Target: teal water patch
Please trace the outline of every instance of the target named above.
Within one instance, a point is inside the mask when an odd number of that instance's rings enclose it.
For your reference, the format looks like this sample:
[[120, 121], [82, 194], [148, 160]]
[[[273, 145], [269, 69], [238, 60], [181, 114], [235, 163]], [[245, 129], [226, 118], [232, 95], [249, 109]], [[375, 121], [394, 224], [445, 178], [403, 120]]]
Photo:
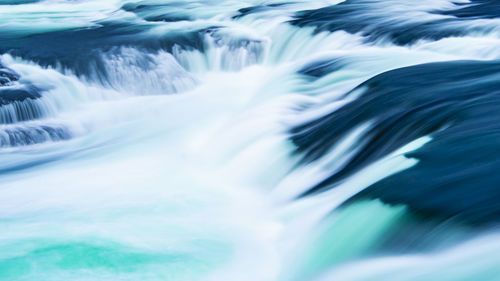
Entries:
[[406, 215], [406, 207], [402, 206], [393, 206], [385, 205], [376, 199], [375, 201], [365, 201], [354, 204], [346, 208], [334, 213], [324, 221], [320, 229], [312, 239], [313, 242], [307, 247], [303, 256], [303, 263], [296, 276], [298, 280], [306, 280], [311, 276], [315, 275], [335, 265], [350, 261], [358, 257], [370, 255], [378, 248], [386, 233]]
[[38, 240], [12, 244], [3, 248], [3, 252], [0, 256], [0, 280], [103, 280], [108, 276], [112, 276], [118, 280], [169, 280], [173, 278], [177, 280], [195, 280], [225, 262], [230, 255], [229, 249], [223, 244], [211, 241], [198, 241], [196, 247], [201, 251], [197, 252], [181, 252], [151, 249], [139, 249], [108, 241], [76, 241], [56, 243], [52, 241]]
[[26, 4], [39, 2], [42, 0], [0, 0], [0, 5], [15, 5]]

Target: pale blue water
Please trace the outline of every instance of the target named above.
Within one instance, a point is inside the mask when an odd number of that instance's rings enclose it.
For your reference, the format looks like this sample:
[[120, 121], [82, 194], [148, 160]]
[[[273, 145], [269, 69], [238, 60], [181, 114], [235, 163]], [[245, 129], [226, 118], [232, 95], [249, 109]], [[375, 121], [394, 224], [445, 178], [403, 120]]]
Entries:
[[39, 1], [0, 1], [0, 280], [233, 280], [237, 281], [408, 280], [500, 280], [499, 199], [497, 172], [499, 145], [497, 108], [500, 89], [500, 39], [498, 31], [498, 4], [494, 1], [325, 0], [311, 1], [232, 0], [138, 1], [118, 0], [94, 1], [45, 0]]

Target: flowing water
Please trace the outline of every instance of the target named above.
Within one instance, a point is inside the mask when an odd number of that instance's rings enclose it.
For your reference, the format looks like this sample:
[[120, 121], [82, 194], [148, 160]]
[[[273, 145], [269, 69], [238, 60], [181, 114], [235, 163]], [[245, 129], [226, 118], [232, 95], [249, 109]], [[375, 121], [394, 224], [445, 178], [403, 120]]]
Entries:
[[293, 281], [366, 280], [500, 280], [500, 51], [500, 5], [494, 0], [342, 0], [142, 0], [0, 0], [0, 280], [180, 280]]

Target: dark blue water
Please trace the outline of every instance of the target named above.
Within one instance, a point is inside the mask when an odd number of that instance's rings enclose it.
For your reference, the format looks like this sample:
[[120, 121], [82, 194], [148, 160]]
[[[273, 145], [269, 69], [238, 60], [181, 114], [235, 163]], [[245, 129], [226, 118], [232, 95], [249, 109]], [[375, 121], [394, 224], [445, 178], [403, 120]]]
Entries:
[[500, 59], [500, 4], [490, 0], [453, 1], [449, 0], [243, 1], [222, 0], [158, 1], [113, 0], [99, 1], [57, 0], [27, 1], [0, 1], [0, 280], [235, 280], [240, 281], [407, 280], [500, 280]]

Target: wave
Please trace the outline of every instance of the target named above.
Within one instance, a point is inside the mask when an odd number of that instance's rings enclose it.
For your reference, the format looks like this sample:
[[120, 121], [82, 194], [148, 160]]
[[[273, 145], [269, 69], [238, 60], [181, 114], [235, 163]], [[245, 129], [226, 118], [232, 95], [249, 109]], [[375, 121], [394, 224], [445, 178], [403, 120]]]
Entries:
[[[423, 148], [407, 154], [411, 158], [420, 160], [416, 166], [380, 181], [362, 192], [359, 197], [381, 198], [386, 203], [408, 205], [413, 211], [428, 215], [433, 214], [447, 218], [452, 216], [476, 223], [497, 222], [495, 189], [488, 182], [495, 181], [494, 176], [485, 176], [496, 163], [496, 134], [495, 109], [500, 84], [496, 83], [500, 70], [500, 64], [496, 61], [454, 61], [413, 66], [389, 71], [371, 78], [344, 96], [347, 97], [356, 91], [362, 91], [359, 97], [334, 112], [292, 130], [292, 140], [297, 146], [297, 151], [303, 153], [305, 163], [317, 160], [334, 147], [351, 129], [370, 121], [373, 125], [361, 138], [355, 155], [340, 169], [306, 193], [308, 194], [330, 188], [374, 161], [421, 137], [429, 135], [434, 139]], [[473, 196], [468, 190], [480, 182], [484, 189], [475, 189]], [[462, 194], [469, 194], [466, 200], [460, 200]], [[488, 211], [483, 209], [483, 205], [489, 205]], [[429, 202], [428, 197], [434, 198]]]
[[46, 0], [38, 1], [0, 1], [0, 249], [0, 279], [39, 280], [257, 280], [261, 281], [386, 280], [499, 279], [498, 230], [500, 210], [496, 171], [498, 166], [500, 63], [497, 2], [488, 0], [426, 0], [417, 2], [406, 0], [295, 0], [194, 0], [184, 1], [146, 0]]
[[[311, 26], [315, 27], [315, 32], [328, 31], [332, 32], [342, 30], [352, 33], [359, 33], [371, 42], [380, 41], [390, 41], [399, 45], [413, 44], [420, 40], [438, 40], [444, 38], [462, 36], [469, 34], [479, 34], [498, 33], [494, 13], [495, 1], [485, 1], [481, 0], [459, 6], [451, 1], [424, 1], [417, 5], [413, 5], [406, 1], [392, 1], [383, 3], [369, 0], [363, 1], [352, 1], [348, 0], [339, 4], [314, 10], [309, 10], [298, 12], [295, 18], [290, 22], [298, 27]], [[485, 22], [484, 19], [492, 19]]]

